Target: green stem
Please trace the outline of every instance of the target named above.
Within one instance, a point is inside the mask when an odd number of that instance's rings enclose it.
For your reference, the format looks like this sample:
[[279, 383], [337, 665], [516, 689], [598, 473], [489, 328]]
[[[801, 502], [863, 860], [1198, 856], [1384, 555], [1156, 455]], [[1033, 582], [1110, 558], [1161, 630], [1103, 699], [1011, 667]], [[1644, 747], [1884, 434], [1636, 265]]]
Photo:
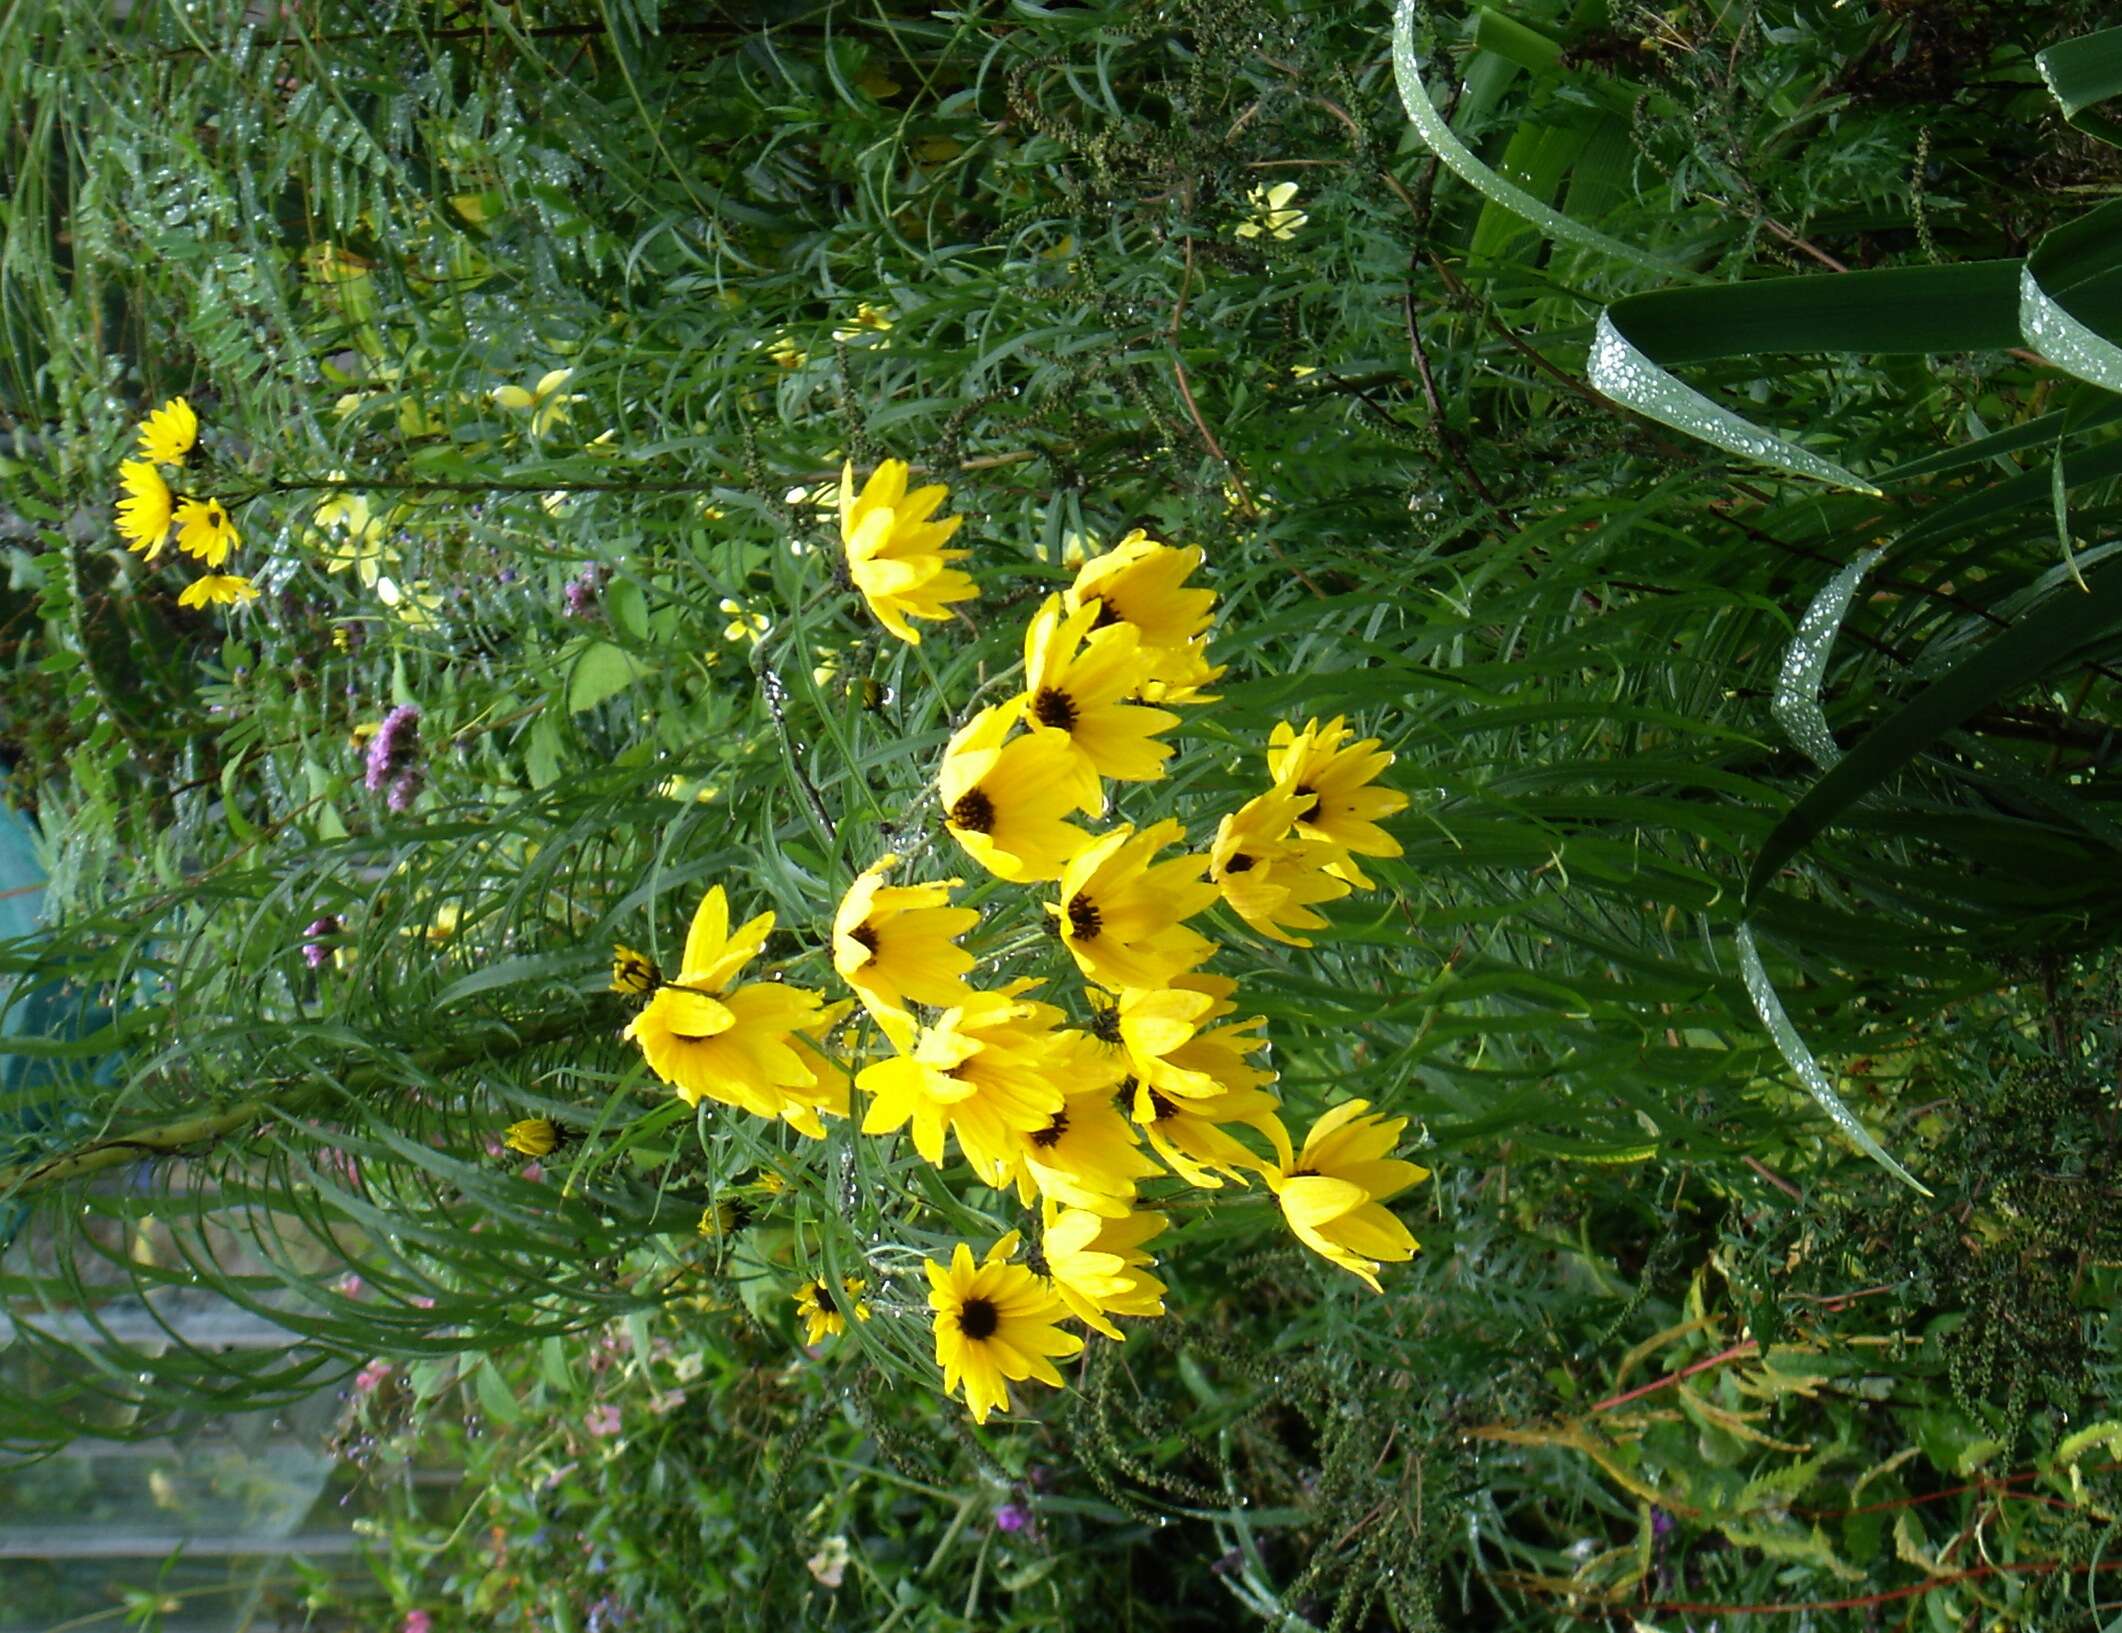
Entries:
[[[283, 1079], [265, 1092], [214, 1111], [98, 1138], [70, 1152], [38, 1161], [0, 1167], [0, 1197], [11, 1200], [64, 1185], [144, 1157], [167, 1156], [204, 1146], [271, 1118], [309, 1111], [343, 1088], [348, 1092], [387, 1087], [393, 1080], [385, 1067], [358, 1067], [346, 1074], [344, 1083]], [[547, 1017], [513, 1032], [512, 1053], [579, 1035], [589, 1010], [587, 1006]], [[412, 1056], [412, 1065], [422, 1075], [441, 1076], [490, 1057], [488, 1044], [458, 1044]]]

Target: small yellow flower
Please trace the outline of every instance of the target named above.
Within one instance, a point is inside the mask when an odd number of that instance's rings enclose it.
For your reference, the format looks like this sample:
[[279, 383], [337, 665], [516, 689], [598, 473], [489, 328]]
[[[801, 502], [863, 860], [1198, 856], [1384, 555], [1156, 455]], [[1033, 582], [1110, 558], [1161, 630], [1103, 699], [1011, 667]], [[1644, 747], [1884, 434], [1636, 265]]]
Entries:
[[848, 573], [878, 621], [901, 640], [918, 645], [921, 638], [908, 619], [947, 620], [951, 604], [976, 599], [978, 592], [969, 575], [949, 564], [965, 558], [970, 551], [943, 548], [964, 521], [959, 515], [933, 520], [932, 514], [949, 496], [940, 483], [908, 491], [909, 466], [902, 460], [884, 460], [856, 494], [853, 463], [845, 462], [837, 498]]
[[177, 503], [174, 514], [177, 531], [176, 543], [180, 549], [202, 560], [208, 568], [218, 569], [234, 547], [240, 544], [240, 538], [224, 507], [215, 499], [201, 500], [186, 497]]
[[761, 914], [731, 933], [726, 895], [719, 884], [706, 893], [693, 919], [678, 976], [658, 989], [622, 1034], [639, 1046], [650, 1069], [690, 1106], [709, 1098], [767, 1119], [780, 1118], [810, 1137], [823, 1137], [820, 1111], [841, 1114], [846, 1080], [804, 1040], [834, 1019], [818, 992], [775, 981], [754, 982], [732, 989], [729, 984], [759, 950], [774, 922], [774, 913]]
[[893, 321], [889, 313], [868, 302], [861, 302], [851, 322], [834, 329], [833, 338], [843, 343], [856, 339], [866, 333], [882, 333], [892, 329]]
[[154, 464], [146, 461], [127, 461], [120, 466], [120, 482], [125, 495], [118, 503], [116, 526], [132, 551], [146, 551], [145, 560], [152, 562], [160, 554], [172, 522], [174, 495]]
[[1268, 188], [1255, 187], [1246, 196], [1253, 213], [1233, 229], [1237, 237], [1252, 238], [1265, 234], [1278, 240], [1288, 240], [1308, 219], [1307, 213], [1291, 206], [1299, 190], [1294, 182], [1283, 182]]
[[1427, 1169], [1389, 1156], [1407, 1119], [1368, 1115], [1368, 1102], [1359, 1099], [1341, 1103], [1317, 1119], [1301, 1152], [1293, 1156], [1286, 1132], [1276, 1139], [1279, 1167], [1263, 1173], [1295, 1235], [1308, 1247], [1382, 1292], [1376, 1274], [1381, 1263], [1410, 1260], [1419, 1247], [1408, 1228], [1381, 1203], [1429, 1176]]
[[800, 348], [790, 336], [783, 334], [774, 339], [765, 349], [765, 355], [774, 366], [785, 371], [791, 371], [801, 367], [808, 361], [808, 354]]
[[850, 1315], [858, 1322], [870, 1320], [870, 1305], [862, 1298], [868, 1285], [861, 1277], [843, 1276], [838, 1294], [823, 1278], [815, 1278], [803, 1284], [793, 1295], [799, 1315], [806, 1323], [806, 1344], [816, 1346], [826, 1338], [844, 1333]]
[[1206, 661], [1206, 640], [1216, 596], [1214, 590], [1187, 587], [1186, 580], [1202, 563], [1203, 553], [1198, 547], [1179, 548], [1161, 543], [1137, 528], [1121, 538], [1113, 548], [1084, 562], [1063, 598], [1070, 612], [1095, 605], [1094, 630], [1121, 623], [1135, 627], [1150, 679], [1142, 691], [1146, 701], [1165, 703], [1214, 701], [1203, 689], [1223, 672]]
[[765, 613], [749, 611], [738, 601], [724, 597], [719, 603], [719, 610], [733, 620], [723, 630], [723, 640], [732, 642], [746, 640], [756, 644], [771, 626], [771, 622]]
[[733, 1236], [748, 1226], [756, 1215], [753, 1206], [745, 1197], [739, 1196], [705, 1206], [697, 1225], [697, 1234], [708, 1239]]
[[[396, 552], [384, 548], [384, 521], [373, 514], [366, 496], [341, 487], [316, 507], [311, 520], [326, 536], [321, 544], [327, 570], [333, 574], [355, 569], [364, 584], [374, 588], [382, 565], [397, 561]], [[344, 481], [344, 472], [333, 471], [329, 477], [335, 483]]]
[[583, 394], [563, 394], [563, 389], [575, 371], [569, 368], [550, 371], [541, 377], [530, 390], [511, 385], [495, 388], [491, 394], [495, 404], [510, 410], [531, 410], [532, 416], [529, 429], [533, 437], [542, 437], [552, 426], [569, 418], [569, 403], [585, 400]]
[[966, 1243], [956, 1244], [949, 1267], [926, 1260], [938, 1366], [942, 1367], [946, 1395], [963, 1387], [965, 1402], [975, 1423], [984, 1423], [994, 1411], [1012, 1409], [1006, 1382], [1033, 1379], [1057, 1388], [1064, 1383], [1051, 1359], [1079, 1354], [1083, 1340], [1057, 1326], [1068, 1312], [1047, 1286], [1027, 1267], [1007, 1262], [1019, 1241], [1014, 1231], [1000, 1239], [977, 1266]]
[[378, 576], [374, 585], [379, 599], [409, 628], [423, 629], [436, 627], [435, 614], [442, 604], [442, 595], [432, 589], [428, 580], [412, 581], [402, 586], [391, 576]]
[[196, 441], [199, 420], [184, 397], [176, 397], [148, 415], [138, 434], [138, 443], [141, 459], [151, 462], [181, 465]]
[[889, 1134], [910, 1123], [916, 1151], [933, 1166], [943, 1166], [946, 1132], [954, 1135], [964, 1156], [983, 1174], [998, 1174], [1010, 1167], [1022, 1137], [1046, 1126], [1065, 1098], [1051, 1071], [1059, 1010], [1017, 997], [1013, 991], [972, 993], [967, 1001], [918, 1031], [906, 1016], [881, 1021], [898, 1054], [864, 1067], [856, 1081], [873, 1099], [860, 1127], [865, 1134]]
[[179, 594], [178, 603], [181, 607], [200, 608], [210, 604], [246, 603], [257, 599], [260, 593], [247, 577], [239, 575], [206, 574], [195, 579]]
[[1092, 1329], [1118, 1341], [1126, 1336], [1109, 1318], [1114, 1315], [1145, 1317], [1163, 1315], [1165, 1285], [1145, 1269], [1153, 1260], [1138, 1250], [1141, 1243], [1164, 1231], [1169, 1221], [1162, 1215], [1146, 1212], [1111, 1218], [1081, 1210], [1060, 1210], [1047, 1205], [1041, 1241], [1028, 1257], [1029, 1269], [1046, 1280], [1068, 1311]]
[[661, 983], [661, 976], [653, 960], [626, 945], [614, 943], [610, 991], [623, 996], [646, 996], [654, 992]]
[[564, 1131], [555, 1122], [545, 1118], [532, 1118], [516, 1122], [506, 1129], [503, 1142], [506, 1148], [533, 1159], [542, 1158], [552, 1153], [565, 1139]]

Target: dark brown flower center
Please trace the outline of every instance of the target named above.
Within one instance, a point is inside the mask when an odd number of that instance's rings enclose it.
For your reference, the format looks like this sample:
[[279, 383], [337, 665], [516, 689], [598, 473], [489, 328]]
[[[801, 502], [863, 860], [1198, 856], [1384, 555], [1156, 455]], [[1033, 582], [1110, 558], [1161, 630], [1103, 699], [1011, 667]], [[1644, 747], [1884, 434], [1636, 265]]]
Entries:
[[1152, 1112], [1152, 1121], [1162, 1121], [1171, 1119], [1179, 1115], [1179, 1108], [1170, 1100], [1157, 1091], [1153, 1089], [1148, 1093]]
[[1096, 904], [1085, 895], [1078, 893], [1068, 900], [1066, 909], [1070, 928], [1076, 939], [1085, 941], [1097, 938], [1102, 927], [1102, 915]]
[[1306, 784], [1298, 784], [1293, 788], [1293, 793], [1300, 798], [1310, 799], [1316, 802], [1318, 794], [1314, 788]]
[[1050, 687], [1041, 689], [1032, 702], [1032, 714], [1040, 724], [1057, 730], [1071, 731], [1078, 722], [1079, 712], [1074, 702], [1065, 692]]
[[1068, 1115], [1065, 1110], [1054, 1112], [1048, 1126], [1031, 1134], [1030, 1139], [1035, 1146], [1044, 1149], [1053, 1147], [1070, 1127]]
[[1096, 609], [1092, 629], [1101, 629], [1123, 621], [1122, 616], [1117, 612], [1109, 601], [1102, 597], [1093, 597], [1090, 602]]
[[1026, 1265], [1034, 1274], [1044, 1280], [1051, 1280], [1053, 1272], [1040, 1246], [1034, 1246], [1027, 1250]]
[[1122, 1039], [1120, 1015], [1116, 1005], [1106, 1004], [1094, 1004], [1091, 1011], [1090, 1028], [1092, 1036], [1102, 1043], [1117, 1044]]
[[821, 1313], [837, 1313], [837, 1306], [829, 1286], [821, 1280], [813, 1283], [810, 1290], [813, 1303]]
[[970, 1340], [979, 1341], [992, 1337], [999, 1328], [999, 1313], [991, 1301], [981, 1296], [965, 1300], [961, 1307], [958, 1318], [961, 1333]]
[[217, 528], [223, 525], [226, 519], [225, 514], [218, 501], [209, 501], [206, 512], [206, 520], [209, 526]]
[[1134, 1097], [1140, 1082], [1134, 1075], [1127, 1075], [1117, 1086], [1114, 1097], [1115, 1104], [1123, 1113], [1131, 1115]]
[[969, 832], [987, 834], [992, 832], [996, 813], [991, 799], [982, 789], [974, 788], [964, 792], [952, 807], [948, 815], [949, 825]]
[[877, 933], [872, 927], [865, 923], [848, 932], [849, 938], [861, 945], [873, 955], [877, 953], [879, 944]]
[[1244, 853], [1235, 853], [1224, 865], [1223, 870], [1224, 874], [1237, 874], [1250, 871], [1256, 864], [1255, 859]]

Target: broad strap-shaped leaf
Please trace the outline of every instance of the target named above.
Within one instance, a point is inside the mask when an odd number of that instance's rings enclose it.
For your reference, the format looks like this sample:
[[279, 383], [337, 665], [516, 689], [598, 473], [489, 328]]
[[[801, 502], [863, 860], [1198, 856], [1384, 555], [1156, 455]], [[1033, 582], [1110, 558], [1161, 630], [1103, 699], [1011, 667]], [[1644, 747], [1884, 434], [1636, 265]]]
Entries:
[[1742, 922], [1735, 933], [1744, 984], [1756, 1011], [1791, 1070], [1819, 1106], [1857, 1148], [1890, 1173], [1926, 1197], [1932, 1194], [1886, 1151], [1841, 1100], [1782, 1005], [1760, 957], [1750, 925]]
[[1783, 278], [1646, 293], [1615, 303], [1599, 318], [1588, 369], [1591, 384], [1611, 398], [1660, 423], [1747, 459], [1870, 494], [1880, 489], [1836, 463], [1766, 431], [1718, 404], [1670, 372], [1676, 364], [1769, 353], [1917, 354], [2007, 348], [2020, 338], [2015, 312], [2018, 262], [1992, 261]]
[[2062, 41], [2037, 54], [2036, 65], [2067, 120], [2075, 128], [2110, 145], [2122, 145], [2122, 124], [2102, 106], [2122, 93], [2122, 27]]
[[1584, 226], [1501, 177], [1461, 142], [1430, 99], [1423, 80], [1423, 66], [1415, 41], [1416, 0], [1401, 0], [1395, 13], [1393, 59], [1399, 92], [1420, 137], [1447, 168], [1492, 201], [1516, 213], [1549, 238], [1623, 261], [1664, 278], [1688, 282], [1701, 281], [1698, 273]]
[[2109, 337], [2122, 332], [2122, 200], [2102, 206], [2047, 234], [2027, 259], [2020, 277], [2019, 322], [2025, 342], [2062, 370], [2111, 391], [2122, 392], [2122, 347]]
[[2122, 628], [2122, 566], [2093, 575], [2088, 594], [2072, 589], [2058, 591], [1875, 725], [1771, 830], [1749, 874], [1745, 898], [1750, 906], [1770, 885], [1778, 872], [1838, 816], [1880, 787], [1929, 746], [1991, 704], [2019, 693], [2042, 676], [2068, 664], [2089, 645]]

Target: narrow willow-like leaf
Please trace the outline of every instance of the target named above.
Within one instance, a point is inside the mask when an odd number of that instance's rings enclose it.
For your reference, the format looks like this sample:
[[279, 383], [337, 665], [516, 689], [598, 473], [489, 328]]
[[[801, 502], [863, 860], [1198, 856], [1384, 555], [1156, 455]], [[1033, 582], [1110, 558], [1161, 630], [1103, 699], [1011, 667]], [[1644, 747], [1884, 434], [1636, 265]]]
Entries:
[[2122, 569], [2101, 573], [2088, 595], [2069, 591], [2052, 597], [1924, 689], [1876, 726], [1779, 821], [1767, 838], [1749, 874], [1745, 900], [1751, 905], [1770, 885], [1778, 871], [1842, 813], [1883, 784], [1943, 734], [1959, 726], [1984, 707], [2012, 695], [2068, 661], [2091, 642], [2122, 626]]
[[1817, 1104], [1855, 1146], [1885, 1170], [1927, 1198], [1932, 1193], [1901, 1166], [1878, 1142], [1841, 1100], [1782, 1005], [1760, 957], [1750, 925], [1742, 922], [1735, 933], [1744, 983], [1756, 1011], [1790, 1069]]
[[1868, 549], [1834, 575], [1806, 609], [1795, 637], [1785, 652], [1770, 711], [1797, 748], [1823, 770], [1830, 770], [1843, 756], [1835, 742], [1819, 697], [1833, 643], [1861, 579], [1885, 552], [1881, 548]]
[[2122, 93], [2122, 27], [2062, 41], [2037, 54], [2035, 61], [2046, 85], [2062, 109], [2066, 122], [2087, 134], [2112, 145], [2122, 145], [2122, 124], [2100, 106]]
[[1415, 44], [1416, 0], [1400, 0], [1395, 16], [1393, 42], [1395, 75], [1402, 100], [1422, 140], [1448, 168], [1492, 201], [1516, 213], [1547, 237], [1623, 261], [1664, 278], [1701, 282], [1700, 274], [1589, 228], [1556, 211], [1495, 173], [1458, 139], [1430, 99], [1422, 78], [1423, 65]]

